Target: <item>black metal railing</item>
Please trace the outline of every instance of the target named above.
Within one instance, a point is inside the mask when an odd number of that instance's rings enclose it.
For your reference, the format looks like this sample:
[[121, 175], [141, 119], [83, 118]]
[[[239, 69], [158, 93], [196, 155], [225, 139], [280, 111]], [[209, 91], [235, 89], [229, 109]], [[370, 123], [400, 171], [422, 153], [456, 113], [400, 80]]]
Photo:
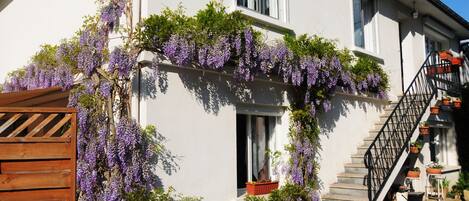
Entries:
[[382, 127], [364, 155], [364, 162], [368, 172], [366, 179], [368, 190], [368, 198], [373, 201], [377, 199], [402, 154], [405, 150], [412, 136], [427, 108], [431, 102], [433, 97], [437, 95], [438, 90], [459, 92], [460, 86], [459, 69], [452, 67], [450, 62], [445, 60], [440, 59], [438, 52], [431, 52], [428, 56], [405, 92], [386, 120]]

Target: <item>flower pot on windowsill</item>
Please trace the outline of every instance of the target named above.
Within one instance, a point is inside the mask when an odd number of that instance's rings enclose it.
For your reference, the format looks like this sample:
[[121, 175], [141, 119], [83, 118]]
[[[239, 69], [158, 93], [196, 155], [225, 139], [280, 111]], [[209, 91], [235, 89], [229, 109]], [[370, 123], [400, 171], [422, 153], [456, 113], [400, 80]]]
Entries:
[[420, 176], [420, 171], [410, 170], [407, 172], [407, 177], [410, 178], [419, 178]]
[[426, 172], [429, 174], [440, 174], [442, 173], [442, 169], [440, 168], [432, 168], [430, 167], [426, 169]]
[[446, 106], [450, 106], [451, 104], [451, 99], [446, 97], [442, 99], [442, 105]]
[[448, 51], [442, 51], [438, 53], [440, 54], [439, 55], [441, 60], [445, 60], [450, 61], [452, 58], [452, 53]]
[[431, 116], [432, 115], [438, 115], [440, 111], [440, 110], [439, 106], [432, 106], [430, 109]]
[[271, 182], [269, 181], [267, 182], [247, 182], [246, 184], [247, 194], [250, 195], [257, 195], [268, 194], [272, 192], [274, 190], [278, 189], [279, 184], [278, 181]]
[[463, 102], [459, 99], [457, 99], [453, 101], [453, 105], [455, 109], [460, 109], [461, 107], [461, 103]]

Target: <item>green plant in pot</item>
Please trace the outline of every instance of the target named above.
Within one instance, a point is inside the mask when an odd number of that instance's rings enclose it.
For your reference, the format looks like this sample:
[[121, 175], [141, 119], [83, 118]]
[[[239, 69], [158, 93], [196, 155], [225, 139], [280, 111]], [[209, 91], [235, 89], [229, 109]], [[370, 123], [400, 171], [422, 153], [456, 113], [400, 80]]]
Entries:
[[407, 173], [407, 177], [410, 178], [419, 178], [420, 176], [420, 169], [417, 167], [413, 167], [412, 169], [411, 167]]
[[435, 162], [431, 164], [426, 168], [426, 172], [429, 174], [441, 174], [444, 167], [443, 165], [439, 164], [436, 162]]
[[422, 121], [420, 124], [419, 129], [420, 134], [423, 135], [427, 135], [431, 132], [430, 131], [429, 129], [430, 129], [429, 125], [426, 121]]
[[453, 197], [458, 198], [456, 197], [464, 196], [465, 200], [468, 200], [469, 198], [469, 173], [467, 172], [461, 172], [459, 175], [459, 177], [455, 185], [452, 186], [452, 189], [450, 193], [449, 192], [449, 197]]
[[410, 144], [410, 148], [409, 152], [413, 154], [417, 154], [420, 153], [420, 149], [421, 150], [423, 146], [423, 142], [421, 140], [417, 140], [415, 141]]

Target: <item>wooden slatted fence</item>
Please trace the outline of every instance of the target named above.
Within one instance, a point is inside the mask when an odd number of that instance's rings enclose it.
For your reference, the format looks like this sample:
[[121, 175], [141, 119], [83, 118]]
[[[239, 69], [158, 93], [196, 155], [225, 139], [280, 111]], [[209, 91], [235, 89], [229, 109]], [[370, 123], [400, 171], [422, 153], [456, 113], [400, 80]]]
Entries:
[[0, 107], [0, 201], [61, 200], [75, 200], [76, 150], [76, 134], [77, 130], [76, 121], [76, 110], [71, 108], [29, 107]]

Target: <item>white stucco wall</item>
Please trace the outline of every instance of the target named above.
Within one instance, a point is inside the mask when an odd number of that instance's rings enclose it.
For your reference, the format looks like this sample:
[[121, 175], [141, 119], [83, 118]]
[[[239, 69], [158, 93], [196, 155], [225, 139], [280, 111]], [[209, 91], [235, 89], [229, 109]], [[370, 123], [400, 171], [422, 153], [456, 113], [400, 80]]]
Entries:
[[59, 0], [36, 0], [32, 1], [26, 0], [5, 0], [6, 6], [0, 12], [0, 81], [2, 84], [5, 77], [8, 72], [19, 68], [27, 64], [32, 55], [37, 52], [42, 44], [58, 44], [61, 39], [72, 37], [75, 32], [81, 27], [84, 16], [94, 14], [98, 11], [94, 0], [69, 0], [65, 1]]

